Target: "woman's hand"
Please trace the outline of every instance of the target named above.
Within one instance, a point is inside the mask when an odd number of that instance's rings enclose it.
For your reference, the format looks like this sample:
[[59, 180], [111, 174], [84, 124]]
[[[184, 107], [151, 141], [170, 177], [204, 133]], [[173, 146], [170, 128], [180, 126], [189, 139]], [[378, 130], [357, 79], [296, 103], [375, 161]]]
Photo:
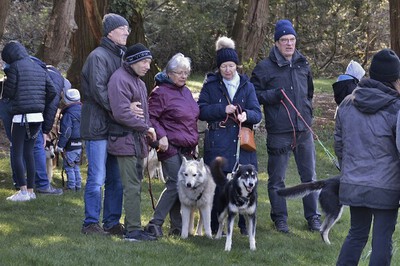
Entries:
[[159, 141], [159, 147], [160, 151], [164, 152], [168, 149], [169, 143], [168, 145], [168, 140], [166, 136], [162, 137]]
[[225, 111], [227, 114], [231, 114], [235, 112], [237, 108], [235, 105], [230, 104], [226, 106]]
[[242, 123], [246, 121], [247, 119], [247, 113], [245, 112], [240, 113], [242, 114], [238, 114], [237, 119], [240, 120], [238, 121]]

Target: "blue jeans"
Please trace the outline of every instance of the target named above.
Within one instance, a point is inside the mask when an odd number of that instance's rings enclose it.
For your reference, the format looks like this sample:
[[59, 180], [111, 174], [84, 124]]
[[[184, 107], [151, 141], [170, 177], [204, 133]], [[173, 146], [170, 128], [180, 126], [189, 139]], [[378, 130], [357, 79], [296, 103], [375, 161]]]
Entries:
[[64, 154], [63, 163], [63, 167], [67, 176], [67, 188], [73, 190], [82, 188], [81, 187], [81, 180], [82, 180], [80, 172], [80, 165], [82, 149], [77, 149], [75, 150], [65, 151]]
[[11, 145], [11, 131], [12, 119], [13, 115], [10, 112], [11, 104], [9, 99], [1, 99], [0, 102], [0, 118], [2, 119], [4, 128], [8, 139], [9, 139], [10, 143], [10, 163], [12, 171], [12, 176], [14, 183], [15, 185], [16, 183], [16, 176], [15, 171], [14, 162]]
[[351, 222], [351, 226], [340, 252], [337, 263], [338, 266], [344, 265], [349, 266], [358, 264], [362, 251], [367, 243], [371, 226], [373, 223], [372, 238], [372, 250], [369, 263], [370, 266], [379, 266], [390, 265], [392, 254], [392, 236], [394, 232], [397, 221], [398, 209], [385, 210], [362, 207], [354, 207], [350, 206]]
[[35, 178], [35, 185], [36, 189], [46, 189], [49, 187], [50, 183], [47, 173], [46, 166], [46, 156], [44, 144], [43, 135], [42, 129], [40, 129], [38, 136], [35, 142], [34, 148], [35, 164], [36, 171]]
[[100, 215], [102, 204], [102, 186], [105, 185], [104, 192], [103, 228], [109, 228], [118, 224], [120, 220], [122, 211], [122, 207], [123, 191], [117, 158], [113, 155], [107, 154], [107, 140], [98, 140], [94, 141], [86, 141], [86, 153], [88, 162], [87, 179], [84, 196], [85, 206], [85, 219], [83, 225], [86, 226], [93, 223], [98, 223], [100, 219]]
[[[291, 153], [293, 152], [299, 175], [300, 175], [301, 183], [316, 181], [315, 164], [316, 159], [314, 142], [311, 132], [307, 131], [303, 132], [296, 132], [296, 139], [294, 140], [293, 133], [271, 134], [270, 132], [267, 136], [268, 164], [268, 191], [271, 207], [271, 211], [270, 215], [273, 222], [280, 220], [287, 221], [288, 214], [287, 209], [286, 199], [277, 194], [277, 190], [281, 189], [285, 187], [285, 175]], [[308, 219], [316, 215], [320, 215], [317, 210], [317, 193], [312, 193], [307, 196], [303, 197], [303, 205], [304, 217]], [[295, 144], [295, 149], [291, 148], [291, 144]]]

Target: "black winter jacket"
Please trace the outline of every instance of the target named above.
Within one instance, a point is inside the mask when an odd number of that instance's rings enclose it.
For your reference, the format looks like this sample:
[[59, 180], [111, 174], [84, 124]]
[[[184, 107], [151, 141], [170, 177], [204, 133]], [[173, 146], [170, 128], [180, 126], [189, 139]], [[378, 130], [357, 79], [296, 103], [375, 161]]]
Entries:
[[[5, 46], [2, 52], [2, 59], [10, 66], [5, 69], [5, 72], [7, 78], [4, 85], [3, 97], [11, 99], [11, 114], [14, 115], [18, 114], [39, 113], [47, 112], [51, 102], [57, 95], [56, 89], [46, 71], [30, 58], [25, 48], [20, 43], [12, 41]], [[43, 132], [48, 133], [51, 129], [53, 122], [46, 119], [43, 124]]]
[[117, 45], [105, 36], [101, 40], [100, 46], [98, 47], [90, 53], [83, 67], [82, 71], [81, 88], [82, 97], [81, 136], [83, 140], [106, 140], [108, 137], [108, 125], [111, 118], [111, 110], [108, 98], [108, 94], [107, 85], [110, 77], [122, 64], [122, 57], [124, 54], [126, 48]]
[[269, 133], [282, 133], [293, 132], [293, 126], [295, 131], [305, 131], [308, 129], [285, 98], [284, 101], [290, 113], [290, 119], [287, 110], [281, 102], [282, 96], [279, 90], [283, 89], [289, 98], [298, 110], [307, 123], [311, 127], [313, 114], [312, 101], [314, 88], [311, 71], [309, 64], [305, 57], [296, 49], [291, 62], [284, 58], [275, 45], [270, 52], [269, 57], [259, 62], [252, 72], [251, 81], [254, 85], [259, 103], [263, 106], [265, 117], [266, 128]]

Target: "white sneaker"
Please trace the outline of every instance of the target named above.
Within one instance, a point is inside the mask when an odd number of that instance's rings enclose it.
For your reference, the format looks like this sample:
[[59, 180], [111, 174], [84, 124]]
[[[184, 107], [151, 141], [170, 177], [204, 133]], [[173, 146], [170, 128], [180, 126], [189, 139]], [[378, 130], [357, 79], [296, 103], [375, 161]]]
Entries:
[[36, 198], [36, 194], [33, 192], [28, 192], [28, 194], [31, 200], [37, 199]]
[[13, 195], [9, 197], [7, 197], [7, 200], [16, 202], [19, 201], [27, 201], [31, 200], [31, 198], [28, 193], [28, 192], [23, 193], [20, 191], [17, 192]]

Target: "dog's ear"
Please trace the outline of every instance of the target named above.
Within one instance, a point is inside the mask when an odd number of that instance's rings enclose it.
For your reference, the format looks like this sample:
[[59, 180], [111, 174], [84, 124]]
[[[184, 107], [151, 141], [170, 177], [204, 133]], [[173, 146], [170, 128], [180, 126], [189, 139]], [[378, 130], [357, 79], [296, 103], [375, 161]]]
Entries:
[[182, 165], [186, 165], [188, 161], [187, 160], [185, 156], [182, 156]]
[[204, 167], [204, 161], [202, 157], [199, 162], [200, 167]]

